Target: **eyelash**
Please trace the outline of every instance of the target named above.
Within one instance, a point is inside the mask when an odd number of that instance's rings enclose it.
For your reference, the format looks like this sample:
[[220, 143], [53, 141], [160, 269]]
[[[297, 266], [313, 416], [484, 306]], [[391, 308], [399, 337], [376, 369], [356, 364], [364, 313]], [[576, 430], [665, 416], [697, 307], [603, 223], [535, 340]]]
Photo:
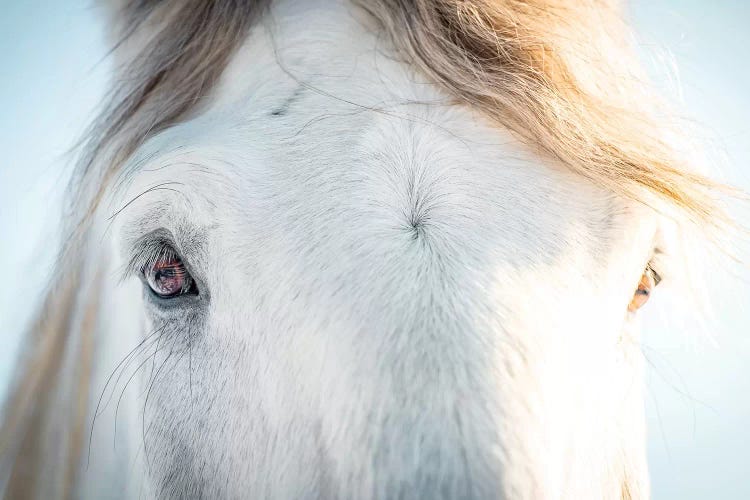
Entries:
[[650, 269], [654, 276], [656, 284], [657, 285], [669, 277], [672, 272], [670, 265], [670, 260], [665, 252], [657, 248], [647, 263], [646, 269]]
[[[170, 240], [165, 238], [155, 238], [141, 243], [126, 267], [124, 277], [136, 275], [141, 279], [153, 298], [163, 302], [172, 301], [181, 297], [198, 295], [197, 284], [184, 261]], [[189, 286], [183, 292], [172, 295], [162, 295], [157, 292], [149, 281], [149, 272], [161, 262], [168, 262], [171, 261], [179, 262], [184, 269]]]
[[655, 286], [658, 286], [659, 284], [662, 280], [661, 274], [655, 270], [653, 265], [652, 262], [654, 261], [649, 261], [649, 262], [646, 266], [645, 271], [650, 272], [654, 278]]
[[138, 246], [137, 250], [132, 256], [128, 264], [124, 273], [124, 277], [133, 275], [140, 276], [148, 267], [152, 266], [161, 260], [178, 256], [173, 244], [168, 240], [159, 238], [148, 241]]

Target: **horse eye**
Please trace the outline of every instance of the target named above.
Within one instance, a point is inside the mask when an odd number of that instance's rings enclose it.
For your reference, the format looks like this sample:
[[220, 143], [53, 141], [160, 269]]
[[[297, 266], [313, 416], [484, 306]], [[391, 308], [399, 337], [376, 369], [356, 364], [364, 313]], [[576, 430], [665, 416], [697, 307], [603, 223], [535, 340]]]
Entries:
[[165, 255], [145, 267], [143, 271], [145, 279], [152, 292], [161, 298], [174, 298], [182, 295], [191, 294], [197, 294], [197, 289], [193, 279], [188, 272], [179, 257], [175, 255]]
[[654, 288], [658, 285], [661, 280], [659, 274], [654, 271], [649, 263], [646, 267], [641, 277], [641, 279], [628, 307], [629, 312], [634, 312], [641, 308], [648, 300]]

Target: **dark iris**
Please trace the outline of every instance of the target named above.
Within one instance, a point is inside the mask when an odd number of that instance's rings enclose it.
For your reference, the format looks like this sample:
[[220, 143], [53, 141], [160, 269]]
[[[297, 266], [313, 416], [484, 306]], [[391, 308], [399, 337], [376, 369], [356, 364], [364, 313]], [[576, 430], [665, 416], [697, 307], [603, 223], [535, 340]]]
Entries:
[[190, 293], [197, 293], [194, 281], [179, 258], [175, 257], [165, 257], [155, 262], [144, 270], [145, 277], [148, 284], [152, 291], [158, 296], [162, 298], [171, 298]]

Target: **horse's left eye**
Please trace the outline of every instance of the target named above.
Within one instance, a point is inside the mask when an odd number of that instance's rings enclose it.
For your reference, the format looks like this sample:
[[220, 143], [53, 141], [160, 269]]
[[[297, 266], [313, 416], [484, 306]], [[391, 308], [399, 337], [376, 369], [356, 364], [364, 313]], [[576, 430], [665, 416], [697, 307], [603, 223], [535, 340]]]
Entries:
[[194, 280], [190, 275], [179, 257], [167, 255], [146, 266], [143, 271], [145, 280], [154, 294], [161, 298], [174, 298], [182, 295], [191, 294], [196, 294], [197, 290]]
[[640, 281], [628, 308], [629, 312], [634, 312], [641, 308], [648, 300], [654, 288], [658, 285], [662, 278], [651, 267], [651, 265], [647, 265], [643, 273]]

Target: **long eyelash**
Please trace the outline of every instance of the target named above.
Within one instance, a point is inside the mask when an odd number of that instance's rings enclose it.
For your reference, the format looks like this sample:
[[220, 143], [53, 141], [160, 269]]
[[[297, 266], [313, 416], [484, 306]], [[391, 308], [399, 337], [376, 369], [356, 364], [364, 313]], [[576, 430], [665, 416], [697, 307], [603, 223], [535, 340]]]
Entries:
[[126, 265], [122, 277], [123, 280], [131, 276], [141, 276], [144, 270], [162, 260], [173, 259], [178, 256], [171, 242], [162, 238], [155, 238], [146, 241], [139, 245]]
[[655, 286], [659, 284], [662, 280], [662, 278], [660, 274], [654, 270], [653, 266], [651, 262], [649, 262], [646, 267], [646, 271], [650, 273], [654, 280], [654, 284]]
[[669, 264], [670, 258], [665, 252], [658, 248], [653, 251], [654, 252], [646, 267], [646, 270], [651, 272], [657, 285], [670, 275], [672, 271]]

